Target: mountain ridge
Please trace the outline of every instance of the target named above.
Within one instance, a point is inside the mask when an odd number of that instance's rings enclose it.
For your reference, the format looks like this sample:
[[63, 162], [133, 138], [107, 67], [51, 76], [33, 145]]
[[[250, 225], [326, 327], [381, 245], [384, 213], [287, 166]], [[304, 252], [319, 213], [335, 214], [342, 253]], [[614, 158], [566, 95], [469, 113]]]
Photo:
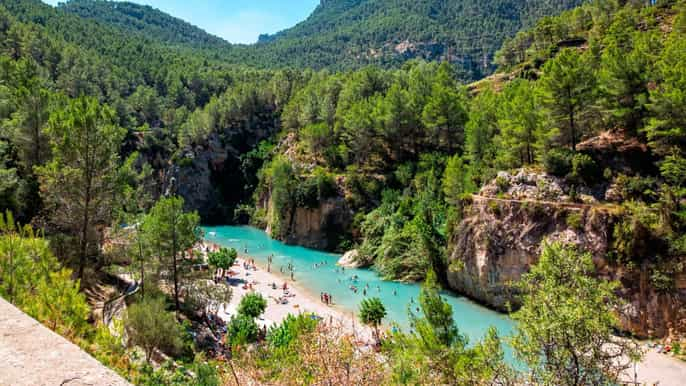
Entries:
[[231, 64], [243, 64], [263, 69], [292, 68], [328, 69], [335, 71], [355, 69], [370, 65], [376, 65], [386, 68], [399, 68], [406, 61], [419, 58], [430, 61], [449, 61], [461, 70], [461, 77], [467, 80], [479, 79], [492, 73], [496, 67], [493, 60], [495, 53], [506, 39], [513, 37], [516, 32], [543, 16], [552, 15], [581, 4], [584, 0], [565, 0], [558, 2], [547, 0], [490, 0], [486, 2], [471, 3], [465, 0], [450, 2], [435, 0], [410, 1], [406, 0], [323, 0], [308, 17], [294, 26], [271, 35], [263, 34], [254, 45], [232, 44], [201, 29], [152, 7], [125, 2], [114, 2], [103, 0], [71, 0], [57, 7], [60, 11], [116, 27], [124, 31], [133, 31], [165, 44], [212, 50], [211, 55]]

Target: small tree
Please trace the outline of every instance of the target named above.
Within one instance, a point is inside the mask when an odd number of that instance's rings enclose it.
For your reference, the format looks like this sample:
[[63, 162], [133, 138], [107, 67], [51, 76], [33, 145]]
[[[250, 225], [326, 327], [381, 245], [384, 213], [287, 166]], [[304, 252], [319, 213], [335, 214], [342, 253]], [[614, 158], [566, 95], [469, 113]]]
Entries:
[[145, 353], [146, 361], [150, 362], [151, 355], [156, 348], [168, 351], [177, 351], [183, 346], [181, 326], [177, 322], [173, 313], [166, 311], [166, 306], [163, 298], [156, 298], [148, 297], [142, 299], [140, 302], [133, 305], [128, 309], [125, 319], [125, 327], [131, 343], [142, 347]]
[[217, 252], [210, 252], [208, 255], [208, 263], [212, 266], [216, 268], [220, 268], [225, 270], [230, 268], [234, 263], [238, 255], [236, 249], [232, 248], [230, 249], [226, 248], [222, 248]]
[[377, 296], [373, 298], [365, 299], [361, 301], [359, 315], [360, 319], [364, 324], [372, 326], [374, 329], [375, 335], [377, 340], [380, 340], [378, 328], [382, 321], [382, 320], [387, 314], [385, 307], [382, 302]]
[[576, 152], [576, 146], [584, 133], [583, 121], [585, 115], [593, 104], [593, 95], [595, 87], [595, 78], [590, 61], [590, 54], [583, 55], [573, 49], [563, 49], [556, 58], [547, 62], [543, 69], [543, 76], [539, 81], [542, 100], [543, 105], [549, 110], [554, 121], [553, 125], [555, 129], [561, 129], [561, 142], [565, 145], [569, 145], [572, 151]]
[[421, 290], [419, 299], [421, 307], [425, 320], [434, 332], [435, 335], [443, 345], [450, 346], [459, 341], [460, 345], [465, 344], [464, 337], [460, 335], [458, 330], [454, 322], [452, 306], [444, 300], [440, 294], [438, 283], [434, 271], [430, 270], [427, 274], [427, 278]]
[[199, 222], [199, 216], [196, 212], [190, 213], [184, 212], [184, 202], [182, 198], [176, 197], [164, 198], [157, 202], [145, 219], [143, 225], [143, 230], [149, 237], [153, 249], [158, 255], [166, 273], [170, 278], [173, 284], [175, 307], [178, 312], [180, 305], [180, 283], [182, 271], [180, 265], [186, 260], [182, 258], [185, 250], [192, 247], [201, 238], [201, 231], [198, 226]]
[[239, 315], [246, 316], [253, 319], [258, 317], [266, 310], [267, 302], [260, 293], [249, 293], [242, 298], [240, 302], [237, 310]]
[[526, 363], [532, 371], [533, 383], [578, 386], [592, 384], [615, 384], [620, 374], [630, 366], [632, 360], [636, 360], [641, 356], [637, 346], [631, 341], [617, 338], [612, 334], [617, 325], [615, 310], [621, 309], [621, 303], [615, 294], [617, 284], [593, 278], [595, 271], [591, 255], [580, 253], [559, 243], [545, 245], [539, 262], [522, 279], [519, 286], [523, 294], [523, 307], [512, 316], [517, 323], [517, 333], [512, 343], [518, 357]]

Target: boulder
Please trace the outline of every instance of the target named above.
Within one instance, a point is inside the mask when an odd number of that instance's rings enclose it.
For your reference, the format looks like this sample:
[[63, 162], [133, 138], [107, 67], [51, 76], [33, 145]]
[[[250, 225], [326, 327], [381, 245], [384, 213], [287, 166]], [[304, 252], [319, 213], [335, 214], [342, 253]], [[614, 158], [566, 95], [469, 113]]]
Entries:
[[361, 268], [365, 264], [358, 260], [359, 254], [358, 250], [350, 250], [344, 254], [338, 261], [337, 265], [347, 268]]

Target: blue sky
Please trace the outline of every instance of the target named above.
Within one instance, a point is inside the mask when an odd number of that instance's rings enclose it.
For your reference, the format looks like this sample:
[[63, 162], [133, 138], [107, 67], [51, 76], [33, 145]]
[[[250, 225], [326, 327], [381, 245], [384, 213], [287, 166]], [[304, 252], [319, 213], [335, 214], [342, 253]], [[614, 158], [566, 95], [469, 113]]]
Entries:
[[[187, 21], [229, 41], [235, 43], [255, 43], [260, 33], [273, 33], [292, 26], [305, 19], [319, 3], [319, 0], [135, 0], [131, 2], [150, 5], [174, 16]], [[54, 5], [65, 0], [43, 0], [47, 3]]]

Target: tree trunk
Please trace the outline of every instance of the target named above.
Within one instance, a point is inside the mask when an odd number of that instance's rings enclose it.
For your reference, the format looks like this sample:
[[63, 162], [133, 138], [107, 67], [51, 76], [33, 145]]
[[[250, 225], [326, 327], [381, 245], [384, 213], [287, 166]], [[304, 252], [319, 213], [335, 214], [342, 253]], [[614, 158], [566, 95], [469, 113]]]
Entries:
[[140, 283], [141, 295], [144, 299], [145, 295], [144, 280], [145, 274], [144, 267], [143, 254], [143, 250], [142, 243], [139, 238], [139, 253], [140, 267], [141, 281]]
[[572, 106], [569, 111], [570, 129], [572, 148], [573, 152], [576, 152], [576, 130], [574, 116], [574, 109]]
[[81, 287], [83, 284], [83, 277], [87, 254], [88, 242], [87, 238], [88, 230], [90, 219], [89, 213], [91, 197], [90, 196], [90, 184], [89, 182], [86, 189], [86, 193], [84, 207], [84, 214], [81, 232], [80, 248], [79, 261], [79, 266], [78, 277], [81, 281]]
[[177, 315], [180, 308], [179, 295], [178, 283], [177, 260], [177, 238], [176, 229], [173, 230], [172, 253], [173, 276], [174, 286], [174, 290], [175, 308]]

